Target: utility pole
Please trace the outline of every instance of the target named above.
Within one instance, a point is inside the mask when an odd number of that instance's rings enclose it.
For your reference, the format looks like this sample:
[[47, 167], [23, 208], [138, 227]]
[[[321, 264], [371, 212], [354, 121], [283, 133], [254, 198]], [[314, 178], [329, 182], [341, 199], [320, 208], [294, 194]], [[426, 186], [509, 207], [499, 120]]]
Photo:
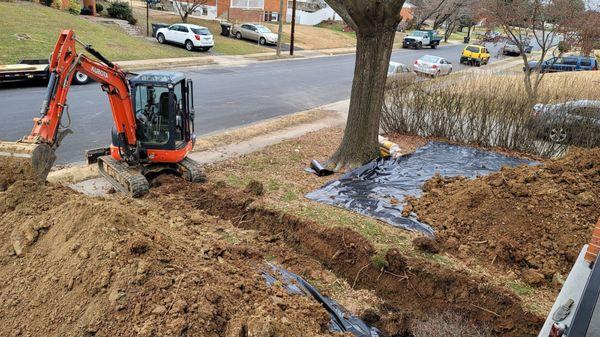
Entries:
[[149, 31], [149, 1], [151, 0], [146, 0], [146, 20], [147, 36], [150, 36]]
[[292, 9], [291, 31], [290, 44], [290, 55], [293, 55], [294, 53], [294, 41], [295, 29], [296, 9], [296, 0], [293, 0]]
[[280, 8], [278, 16], [279, 25], [278, 26], [278, 36], [276, 54], [279, 57], [281, 54], [282, 37], [283, 31], [283, 18], [284, 4], [284, 0], [280, 0]]

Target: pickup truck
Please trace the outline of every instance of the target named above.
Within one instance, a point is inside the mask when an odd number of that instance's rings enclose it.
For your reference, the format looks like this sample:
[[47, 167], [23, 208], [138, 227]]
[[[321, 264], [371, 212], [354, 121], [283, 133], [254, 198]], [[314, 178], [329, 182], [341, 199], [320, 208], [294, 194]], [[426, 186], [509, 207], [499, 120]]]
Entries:
[[404, 38], [402, 48], [410, 48], [420, 49], [425, 46], [428, 46], [434, 49], [441, 43], [442, 37], [437, 34], [437, 31], [431, 30], [418, 30], [414, 31]]
[[[49, 77], [49, 61], [46, 59], [33, 59], [29, 60], [21, 60], [18, 64], [0, 65], [0, 84], [4, 83], [24, 81], [35, 80], [47, 80]], [[73, 77], [72, 82], [76, 84], [85, 84], [92, 80], [88, 76], [82, 73], [76, 72]]]

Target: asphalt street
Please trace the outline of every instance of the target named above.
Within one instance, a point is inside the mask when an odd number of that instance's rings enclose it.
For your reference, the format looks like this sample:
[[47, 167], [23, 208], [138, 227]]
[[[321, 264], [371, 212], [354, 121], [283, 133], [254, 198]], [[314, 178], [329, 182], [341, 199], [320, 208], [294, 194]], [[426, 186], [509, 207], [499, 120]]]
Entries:
[[[308, 109], [349, 98], [353, 75], [355, 54], [312, 58], [257, 62], [242, 66], [230, 67], [214, 66], [179, 69], [194, 81], [194, 90], [196, 114], [195, 127], [198, 136]], [[110, 142], [110, 132], [113, 122], [107, 97], [96, 82], [82, 86], [71, 86], [68, 102], [74, 134], [67, 136], [57, 152], [57, 163], [82, 161], [85, 149], [107, 146]], [[0, 140], [16, 140], [31, 132], [32, 118], [37, 116], [46, 88], [41, 86], [0, 88], [0, 115], [3, 121], [0, 125]], [[437, 49], [399, 50], [393, 52], [392, 60], [410, 65], [419, 57], [426, 54], [441, 56], [452, 62], [455, 71], [465, 67], [459, 64], [459, 58], [464, 45], [445, 45]], [[497, 51], [490, 47], [493, 56]]]

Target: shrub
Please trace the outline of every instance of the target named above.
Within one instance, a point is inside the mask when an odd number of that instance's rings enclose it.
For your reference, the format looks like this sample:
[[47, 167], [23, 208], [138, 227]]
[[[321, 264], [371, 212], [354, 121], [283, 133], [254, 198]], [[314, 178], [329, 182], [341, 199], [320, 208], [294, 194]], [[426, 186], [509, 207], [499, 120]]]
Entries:
[[104, 9], [103, 5], [100, 3], [96, 3], [95, 8], [97, 13], [99, 13], [103, 11]]
[[132, 25], [136, 25], [137, 21], [137, 20], [133, 15], [129, 15], [127, 19], [128, 23]]
[[81, 8], [81, 6], [79, 2], [75, 0], [69, 0], [69, 3], [67, 8], [66, 9], [68, 12], [74, 15], [76, 15], [80, 14]]
[[90, 8], [92, 7], [88, 8], [85, 7], [81, 9], [80, 14], [83, 15], [92, 15], [92, 10]]
[[111, 6], [107, 8], [107, 12], [110, 17], [118, 19], [127, 20], [128, 20], [133, 17], [132, 10], [129, 5], [128, 3], [122, 2], [116, 2], [109, 5]]
[[[597, 146], [600, 142], [597, 126], [590, 121], [579, 124], [577, 133], [573, 138], [560, 143], [540, 140], [540, 135], [545, 136], [551, 132], [542, 124], [533, 124], [533, 107], [535, 103], [554, 103], [580, 99], [599, 99], [600, 95], [589, 83], [593, 81], [593, 74], [582, 74], [563, 73], [561, 74], [548, 74], [542, 83], [537, 102], [530, 102], [525, 92], [522, 75], [487, 75], [477, 74], [455, 75], [439, 81], [393, 82], [388, 84], [382, 112], [382, 128], [387, 133], [400, 133], [442, 138], [452, 141], [489, 147], [500, 147], [545, 156], [553, 156], [563, 153], [568, 145], [573, 144], [586, 147]], [[555, 129], [567, 126], [566, 121], [556, 119], [553, 123]]]

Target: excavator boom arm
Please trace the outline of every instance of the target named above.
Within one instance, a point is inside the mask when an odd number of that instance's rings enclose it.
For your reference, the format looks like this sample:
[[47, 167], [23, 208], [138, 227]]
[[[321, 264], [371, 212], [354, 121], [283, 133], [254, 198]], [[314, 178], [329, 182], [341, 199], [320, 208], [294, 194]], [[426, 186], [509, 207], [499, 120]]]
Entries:
[[128, 145], [135, 146], [137, 140], [135, 131], [136, 127], [135, 115], [130, 98], [129, 87], [126, 75], [118, 66], [109, 61], [91, 47], [84, 45], [85, 50], [103, 62], [96, 61], [83, 54], [78, 54], [76, 50], [77, 40], [72, 30], [64, 30], [59, 37], [51, 57], [49, 66], [50, 78], [46, 95], [41, 108], [40, 117], [34, 119], [34, 126], [31, 132], [23, 141], [34, 143], [45, 143], [54, 148], [58, 147], [61, 139], [59, 132], [60, 124], [63, 113], [68, 109], [67, 103], [67, 96], [70, 89], [72, 77], [78, 71], [87, 75], [101, 84], [104, 91], [108, 94], [114, 122], [118, 133]]

